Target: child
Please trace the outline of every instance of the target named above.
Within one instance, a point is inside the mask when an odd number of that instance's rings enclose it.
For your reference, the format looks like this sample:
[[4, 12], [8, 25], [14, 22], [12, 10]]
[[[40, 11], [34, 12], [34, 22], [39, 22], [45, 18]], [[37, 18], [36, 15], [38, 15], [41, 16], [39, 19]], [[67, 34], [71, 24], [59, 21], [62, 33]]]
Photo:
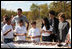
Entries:
[[25, 40], [27, 31], [25, 26], [23, 26], [23, 20], [19, 20], [18, 24], [20, 24], [15, 28], [17, 39], [17, 41], [25, 41], [26, 39]]
[[42, 41], [47, 41], [52, 42], [51, 36], [50, 36], [52, 32], [52, 27], [49, 26], [49, 22], [47, 18], [43, 18], [42, 23], [42, 28], [41, 26], [42, 30], [41, 32], [42, 34]]
[[4, 37], [4, 42], [7, 43], [13, 42], [13, 29], [11, 25], [11, 19], [8, 17], [5, 18], [6, 23], [3, 27], [2, 29], [2, 33]]
[[36, 22], [35, 21], [31, 23], [32, 27], [29, 31], [28, 35], [30, 36], [31, 40], [32, 41], [39, 42], [40, 40], [40, 31], [36, 26]]

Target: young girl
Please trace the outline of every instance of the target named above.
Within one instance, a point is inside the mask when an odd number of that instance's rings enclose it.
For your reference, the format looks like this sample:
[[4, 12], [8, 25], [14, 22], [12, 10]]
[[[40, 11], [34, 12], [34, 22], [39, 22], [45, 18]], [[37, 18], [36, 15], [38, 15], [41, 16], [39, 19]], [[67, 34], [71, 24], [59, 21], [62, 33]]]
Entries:
[[24, 42], [26, 39], [26, 35], [27, 31], [25, 26], [23, 26], [23, 20], [19, 20], [18, 24], [19, 22], [19, 24], [15, 29], [16, 34], [17, 38], [17, 41], [23, 40]]
[[49, 25], [49, 22], [47, 18], [44, 18], [42, 22], [42, 28], [41, 26], [42, 30], [41, 32], [42, 34], [42, 41], [52, 41], [51, 37], [50, 36], [52, 29]]
[[29, 31], [28, 35], [29, 35], [32, 41], [34, 41], [39, 42], [40, 40], [40, 31], [36, 26], [36, 22], [35, 21], [31, 23], [32, 27]]

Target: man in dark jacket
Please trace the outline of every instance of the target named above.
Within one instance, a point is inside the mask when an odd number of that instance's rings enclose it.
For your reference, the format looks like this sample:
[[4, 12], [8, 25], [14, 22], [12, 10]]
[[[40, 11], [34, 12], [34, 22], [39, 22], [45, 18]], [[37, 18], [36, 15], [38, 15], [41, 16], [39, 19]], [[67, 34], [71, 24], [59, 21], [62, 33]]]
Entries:
[[51, 28], [53, 28], [52, 31], [52, 32], [51, 36], [50, 36], [52, 40], [54, 40], [55, 43], [58, 39], [58, 29], [59, 21], [56, 17], [55, 19], [55, 11], [51, 10], [49, 13], [49, 23]]

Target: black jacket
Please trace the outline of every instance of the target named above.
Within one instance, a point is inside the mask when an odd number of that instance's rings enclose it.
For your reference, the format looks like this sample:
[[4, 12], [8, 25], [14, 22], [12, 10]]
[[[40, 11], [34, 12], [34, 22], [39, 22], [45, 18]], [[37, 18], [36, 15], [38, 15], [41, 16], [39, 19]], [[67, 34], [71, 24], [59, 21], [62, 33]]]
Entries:
[[[58, 30], [59, 20], [58, 19], [54, 17], [54, 21], [53, 28], [53, 32], [54, 34], [58, 34]], [[49, 18], [49, 22], [50, 24], [50, 20]]]
[[[64, 42], [65, 42], [66, 36], [68, 34], [69, 28], [69, 23], [66, 21], [64, 21], [63, 24], [63, 26], [59, 23], [59, 28], [58, 26], [59, 32], [59, 41], [60, 39], [60, 33], [63, 33], [61, 34], [62, 38], [61, 41]], [[62, 26], [62, 28], [60, 27]]]

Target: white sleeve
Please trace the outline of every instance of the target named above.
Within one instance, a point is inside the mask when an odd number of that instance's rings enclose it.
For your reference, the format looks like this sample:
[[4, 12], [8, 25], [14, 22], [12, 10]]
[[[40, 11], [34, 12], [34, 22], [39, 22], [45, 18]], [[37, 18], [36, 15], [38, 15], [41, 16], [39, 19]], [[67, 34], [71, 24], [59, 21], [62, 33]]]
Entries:
[[38, 32], [40, 36], [40, 29], [38, 29]]
[[32, 33], [30, 28], [28, 35], [31, 36], [31, 32]]
[[25, 33], [27, 33], [26, 26], [25, 28]]
[[2, 28], [2, 34], [4, 34], [7, 30], [5, 26]]
[[46, 27], [44, 26], [42, 26], [44, 27], [41, 29], [46, 31]]
[[49, 31], [52, 31], [53, 29], [51, 25]]
[[16, 34], [17, 33], [18, 33], [19, 30], [17, 26], [15, 29]]
[[44, 30], [44, 26], [43, 28], [40, 30]]
[[71, 34], [71, 27], [69, 30], [69, 34]]
[[52, 31], [52, 28], [50, 28], [49, 31]]

